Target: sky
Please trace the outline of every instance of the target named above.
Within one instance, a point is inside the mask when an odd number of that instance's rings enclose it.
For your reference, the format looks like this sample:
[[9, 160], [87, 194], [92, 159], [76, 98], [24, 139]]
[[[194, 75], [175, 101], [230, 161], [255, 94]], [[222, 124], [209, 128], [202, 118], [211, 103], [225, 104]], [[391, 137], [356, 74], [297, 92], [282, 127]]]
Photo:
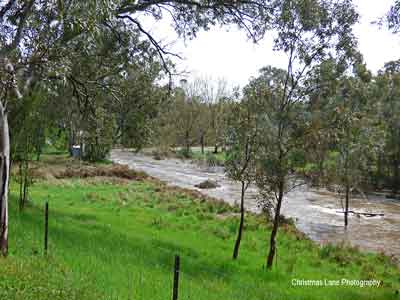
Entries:
[[[243, 87], [252, 76], [256, 76], [260, 68], [267, 65], [284, 68], [287, 63], [286, 54], [272, 51], [272, 39], [271, 34], [266, 34], [265, 38], [256, 45], [246, 38], [245, 32], [239, 30], [234, 27], [228, 28], [213, 27], [208, 31], [201, 31], [194, 40], [184, 42], [178, 38], [169, 25], [169, 19], [155, 23], [146, 21], [144, 25], [164, 44], [169, 44], [170, 50], [179, 53], [183, 59], [176, 61], [180, 71], [185, 71], [188, 80], [198, 76], [212, 78], [224, 78], [231, 84]], [[358, 39], [359, 49], [363, 55], [368, 68], [375, 74], [386, 62], [400, 58], [400, 36], [395, 36], [385, 29], [371, 23], [384, 15], [395, 0], [353, 0], [360, 15], [360, 22], [354, 26], [354, 33]]]

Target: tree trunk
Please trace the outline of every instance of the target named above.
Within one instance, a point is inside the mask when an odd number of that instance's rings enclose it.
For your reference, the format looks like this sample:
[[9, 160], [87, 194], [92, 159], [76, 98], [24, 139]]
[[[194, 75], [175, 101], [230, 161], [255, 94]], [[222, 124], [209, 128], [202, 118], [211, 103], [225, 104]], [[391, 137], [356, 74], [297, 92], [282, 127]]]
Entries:
[[393, 179], [392, 192], [394, 196], [396, 196], [399, 190], [400, 180], [400, 159], [396, 158], [393, 163], [393, 172], [394, 176]]
[[218, 144], [215, 144], [214, 148], [214, 152], [212, 153], [217, 154], [218, 152]]
[[233, 254], [233, 259], [237, 259], [239, 252], [240, 245], [241, 241], [244, 223], [244, 205], [245, 187], [245, 183], [246, 182], [242, 181], [241, 199], [240, 212], [240, 220], [237, 238], [235, 244]]
[[374, 181], [375, 187], [376, 189], [381, 190], [381, 188], [382, 188], [380, 183], [382, 178], [384, 177], [383, 169], [382, 154], [380, 151], [378, 155], [377, 166], [377, 171], [375, 175]]
[[2, 103], [0, 103], [0, 179], [1, 177], [0, 186], [0, 250], [3, 256], [6, 256], [8, 253], [8, 184], [9, 180], [10, 152], [10, 146], [9, 127], [8, 123], [7, 114]]
[[189, 131], [186, 131], [185, 137], [186, 155], [189, 156], [190, 150], [190, 136]]
[[323, 157], [318, 160], [318, 162], [319, 176], [317, 176], [316, 183], [319, 187], [321, 184], [321, 178], [324, 178], [324, 164], [325, 160], [324, 157]]
[[28, 169], [29, 167], [28, 162], [26, 157], [21, 160], [20, 165], [20, 181], [21, 179], [20, 188], [20, 192], [19, 207], [21, 211], [24, 209], [27, 197], [28, 191]]
[[345, 228], [347, 228], [348, 224], [349, 205], [349, 200], [350, 188], [348, 182], [346, 185], [345, 206], [345, 210], [344, 217]]
[[205, 145], [203, 144], [205, 144], [204, 137], [204, 133], [202, 133], [201, 136], [201, 153], [204, 154], [204, 149]]
[[270, 269], [272, 268], [274, 258], [276, 251], [276, 236], [278, 231], [280, 215], [281, 206], [283, 199], [283, 193], [284, 185], [282, 181], [279, 185], [279, 190], [278, 201], [277, 206], [275, 212], [273, 227], [271, 234], [270, 241], [270, 249], [269, 254], [267, 260], [267, 268]]
[[21, 207], [21, 211], [25, 206], [25, 204], [27, 200], [28, 195], [29, 183], [29, 162], [30, 161], [26, 160], [25, 165], [24, 183], [23, 198], [22, 206]]
[[69, 153], [72, 158], [73, 154], [73, 147], [75, 144], [75, 133], [72, 128], [72, 124], [70, 129], [69, 136], [69, 140], [68, 138], [69, 146], [68, 144], [69, 149]]

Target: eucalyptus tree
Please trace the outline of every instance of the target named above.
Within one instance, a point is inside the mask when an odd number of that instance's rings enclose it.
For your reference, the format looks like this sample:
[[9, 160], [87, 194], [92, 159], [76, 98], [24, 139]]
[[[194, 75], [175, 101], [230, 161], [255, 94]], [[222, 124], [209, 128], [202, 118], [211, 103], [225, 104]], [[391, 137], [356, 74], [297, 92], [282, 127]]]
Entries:
[[[379, 161], [380, 165], [380, 176], [386, 177], [385, 184], [386, 186], [391, 188], [393, 194], [395, 197], [399, 193], [400, 185], [400, 105], [398, 100], [400, 95], [400, 61], [392, 61], [387, 63], [375, 78], [376, 86], [377, 86], [376, 95], [379, 106], [376, 115], [379, 119], [378, 127], [380, 125], [383, 132], [382, 136], [384, 137], [383, 145], [383, 149], [381, 149], [382, 159]], [[385, 171], [382, 170], [382, 164], [384, 164]]]
[[200, 116], [199, 129], [201, 151], [204, 155], [204, 148], [206, 143], [205, 139], [207, 138], [208, 144], [214, 143], [215, 148], [222, 138], [220, 133], [223, 129], [222, 123], [223, 115], [223, 100], [230, 96], [230, 92], [227, 81], [223, 78], [215, 79], [211, 77], [200, 77], [193, 79], [199, 82], [199, 94], [201, 101], [201, 112]]
[[[153, 116], [158, 104], [160, 86], [156, 84], [156, 80], [161, 76], [161, 67], [148, 43], [144, 41], [140, 41], [137, 33], [129, 33], [124, 22], [120, 21], [112, 30], [107, 25], [98, 30], [95, 44], [87, 46], [85, 34], [75, 40], [76, 47], [69, 53], [70, 65], [70, 72], [67, 77], [67, 83], [72, 91], [73, 108], [71, 112], [75, 113], [75, 123], [70, 124], [70, 131], [77, 131], [83, 133], [81, 137], [85, 144], [84, 158], [91, 160], [104, 159], [115, 140], [126, 146], [139, 148], [148, 141], [149, 133], [147, 122], [149, 118]], [[120, 31], [116, 34], [112, 31], [116, 28]], [[72, 132], [72, 136], [76, 135]]]
[[268, 108], [264, 113], [264, 139], [259, 156], [259, 165], [257, 173], [257, 184], [264, 199], [268, 206], [272, 206], [273, 224], [270, 239], [270, 248], [266, 264], [268, 269], [272, 267], [276, 249], [276, 237], [279, 225], [281, 209], [285, 194], [293, 188], [295, 181], [292, 177], [293, 165], [297, 147], [302, 143], [301, 138], [306, 134], [306, 127], [303, 106], [312, 90], [319, 86], [306, 86], [305, 82], [315, 66], [326, 59], [333, 57], [343, 65], [345, 71], [348, 57], [353, 56], [354, 38], [351, 27], [359, 19], [351, 1], [277, 1], [278, 6], [273, 23], [277, 36], [274, 42], [276, 50], [280, 50], [286, 53], [288, 57], [287, 70], [279, 70], [272, 68], [263, 69], [260, 77], [252, 81], [254, 92], [264, 99]]
[[376, 127], [376, 106], [371, 87], [371, 74], [362, 61], [362, 55], [355, 53], [351, 72], [342, 73], [342, 66], [332, 59], [323, 62], [312, 75], [307, 84], [319, 84], [320, 88], [313, 92], [307, 105], [307, 111], [310, 115], [308, 138], [305, 142], [307, 166], [304, 171], [307, 177], [322, 186], [333, 186], [340, 194], [344, 196], [345, 204], [341, 198], [345, 227], [348, 225], [349, 201], [354, 191], [362, 194], [369, 184], [368, 176], [373, 170], [372, 164], [375, 162], [380, 142], [380, 132]]
[[233, 91], [228, 87], [228, 83], [224, 78], [220, 78], [215, 80], [208, 79], [203, 81], [203, 90], [202, 94], [208, 108], [208, 132], [207, 136], [214, 147], [214, 153], [217, 153], [219, 146], [223, 144], [225, 139], [224, 133], [227, 128], [226, 120], [226, 116], [230, 114], [228, 107], [229, 105], [230, 99], [233, 95]]
[[302, 150], [304, 155], [304, 166], [300, 166], [295, 170], [305, 178], [313, 185], [318, 186], [322, 186], [329, 182], [329, 177], [326, 171], [326, 167], [331, 149], [335, 139], [335, 127], [333, 114], [334, 112], [334, 102], [342, 72], [342, 67], [333, 59], [328, 59], [315, 66], [303, 85], [310, 88], [311, 91], [308, 96], [308, 100], [304, 107], [305, 112], [308, 116], [306, 120], [307, 126], [307, 134], [303, 140]]
[[[200, 29], [207, 29], [214, 24], [236, 24], [245, 29], [250, 37], [255, 40], [263, 36], [268, 26], [274, 8], [270, 5], [272, 1], [257, 0], [247, 1], [172, 1], [166, 0], [144, 1], [109, 0], [103, 1], [82, 1], [66, 0], [62, 1], [20, 0], [7, 0], [0, 3], [0, 66], [0, 126], [1, 130], [0, 139], [0, 175], [1, 179], [0, 200], [0, 249], [4, 256], [8, 252], [8, 188], [10, 161], [10, 149], [8, 115], [8, 103], [21, 100], [33, 86], [47, 80], [73, 83], [69, 75], [73, 72], [69, 52], [80, 47], [89, 53], [92, 47], [98, 43], [99, 34], [106, 26], [114, 35], [119, 36], [122, 28], [125, 33], [136, 35], [147, 41], [152, 51], [148, 52], [133, 44], [132, 48], [136, 50], [139, 58], [149, 53], [156, 56], [168, 75], [172, 76], [173, 72], [165, 57], [172, 54], [145, 28], [140, 20], [140, 16], [149, 15], [157, 20], [167, 14], [172, 17], [175, 30], [184, 38], [193, 38]], [[86, 86], [76, 83], [82, 97], [86, 98], [85, 105], [94, 97], [86, 97]], [[107, 81], [100, 77], [99, 83], [102, 85]], [[103, 85], [103, 91], [109, 87]]]
[[200, 143], [201, 154], [205, 154], [205, 148], [207, 141], [207, 133], [209, 129], [209, 124], [210, 114], [208, 108], [208, 104], [204, 103], [205, 99], [204, 99], [200, 106], [200, 114], [199, 112], [200, 118], [199, 123], [198, 132]]
[[227, 153], [227, 158], [225, 164], [225, 170], [229, 178], [234, 180], [240, 182], [241, 186], [240, 207], [240, 220], [238, 228], [238, 232], [233, 251], [233, 259], [237, 259], [243, 232], [245, 212], [245, 194], [250, 184], [255, 182], [255, 157], [257, 150], [257, 144], [259, 140], [257, 118], [260, 107], [255, 98], [245, 98], [239, 103], [232, 103], [230, 115], [228, 122], [228, 128], [226, 145], [228, 146]]
[[191, 147], [197, 140], [197, 130], [200, 126], [201, 106], [200, 86], [201, 82], [199, 80], [195, 80], [188, 82], [184, 82], [181, 88], [176, 91], [174, 102], [175, 106], [172, 118], [169, 120], [174, 122], [176, 131], [178, 144], [183, 145], [183, 152], [185, 156], [189, 157], [191, 151]]
[[120, 85], [120, 90], [125, 91], [123, 96], [113, 109], [116, 115], [117, 121], [117, 130], [114, 136], [116, 140], [126, 147], [134, 148], [135, 150], [139, 150], [145, 145], [150, 144], [150, 139], [154, 138], [154, 129], [156, 120], [167, 106], [167, 102], [168, 92], [167, 87], [156, 85], [157, 78], [161, 75], [159, 64], [149, 62], [146, 68], [135, 67], [133, 66], [127, 70], [126, 77], [122, 81]]
[[10, 144], [9, 113], [12, 106], [13, 102], [22, 102], [24, 97], [28, 95], [40, 76], [44, 71], [49, 51], [47, 46], [56, 40], [56, 31], [50, 24], [50, 20], [54, 17], [51, 8], [44, 5], [40, 5], [33, 1], [11, 1], [3, 2], [0, 11], [0, 17], [1, 21], [0, 28], [0, 44], [1, 48], [0, 53], [0, 126], [1, 130], [0, 135], [0, 174], [1, 178], [0, 207], [0, 250], [3, 255], [7, 255], [8, 245], [8, 188], [10, 169]]
[[281, 206], [284, 198], [284, 193], [290, 189], [289, 185], [293, 180], [289, 181], [290, 171], [294, 168], [293, 161], [289, 157], [295, 149], [297, 144], [300, 144], [299, 138], [293, 134], [299, 125], [300, 118], [296, 113], [295, 104], [291, 104], [290, 110], [285, 110], [285, 101], [282, 101], [285, 90], [285, 79], [288, 73], [284, 70], [270, 67], [266, 67], [260, 70], [260, 76], [253, 79], [246, 88], [247, 92], [247, 97], [257, 98], [264, 103], [264, 109], [259, 111], [259, 125], [260, 135], [259, 148], [256, 157], [256, 182], [261, 198], [261, 205], [264, 211], [268, 213], [273, 220], [273, 227], [270, 242], [270, 250], [266, 267], [270, 268], [276, 251], [276, 235], [278, 230]]
[[38, 86], [30, 91], [31, 92], [18, 102], [10, 103], [9, 109], [11, 112], [9, 121], [12, 139], [11, 138], [10, 149], [13, 164], [19, 167], [19, 174], [20, 192], [19, 203], [20, 209], [23, 209], [28, 198], [30, 184], [32, 181], [31, 176], [30, 163], [36, 155], [36, 160], [39, 160], [46, 141], [46, 131], [53, 121], [51, 113], [49, 113], [49, 108], [48, 104], [49, 96], [44, 88]]
[[344, 191], [345, 201], [343, 209], [344, 215], [344, 226], [348, 227], [348, 217], [351, 193], [355, 190], [362, 193], [362, 187], [366, 170], [367, 160], [367, 154], [370, 149], [369, 145], [375, 141], [371, 140], [372, 136], [365, 109], [368, 99], [368, 82], [364, 82], [356, 73], [355, 76], [342, 78], [338, 87], [338, 93], [334, 102], [335, 136], [335, 147], [332, 153], [335, 164], [331, 165], [334, 176], [332, 176], [333, 182], [339, 185]]

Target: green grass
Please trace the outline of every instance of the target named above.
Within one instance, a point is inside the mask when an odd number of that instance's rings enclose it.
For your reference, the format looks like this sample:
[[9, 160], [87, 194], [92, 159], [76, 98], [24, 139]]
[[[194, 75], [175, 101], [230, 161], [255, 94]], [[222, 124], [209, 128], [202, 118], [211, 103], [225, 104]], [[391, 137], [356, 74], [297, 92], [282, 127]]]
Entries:
[[[391, 265], [388, 258], [381, 255], [364, 254], [328, 245], [321, 248], [307, 240], [301, 239], [291, 226], [282, 226], [278, 238], [278, 260], [272, 271], [265, 271], [263, 267], [268, 246], [269, 226], [265, 224], [264, 218], [251, 215], [247, 217], [244, 237], [238, 261], [233, 261], [231, 257], [238, 219], [229, 206], [196, 198], [177, 189], [170, 189], [154, 181], [127, 181], [87, 180], [72, 178], [49, 181], [39, 180], [31, 188], [31, 202], [22, 213], [17, 210], [17, 183], [11, 183], [10, 216], [10, 256], [6, 259], [0, 259], [0, 299], [171, 299], [174, 255], [178, 253], [181, 257], [180, 299], [379, 299], [400, 299], [394, 292], [400, 287], [400, 270]], [[297, 287], [290, 285], [293, 278], [302, 279], [383, 279], [383, 287], [378, 288], [330, 287]], [[49, 237], [49, 256], [43, 256], [43, 209], [46, 199], [50, 204]]]

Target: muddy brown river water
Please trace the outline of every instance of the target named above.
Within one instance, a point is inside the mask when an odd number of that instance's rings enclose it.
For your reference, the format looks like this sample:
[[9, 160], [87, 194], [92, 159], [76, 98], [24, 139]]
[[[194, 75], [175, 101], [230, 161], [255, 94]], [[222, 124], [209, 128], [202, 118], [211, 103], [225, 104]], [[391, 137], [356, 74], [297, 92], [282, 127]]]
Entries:
[[[348, 230], [344, 230], [343, 223], [343, 214], [338, 212], [342, 208], [340, 199], [333, 193], [321, 190], [310, 189], [304, 186], [287, 194], [284, 200], [282, 214], [294, 219], [297, 227], [312, 239], [319, 243], [330, 242], [337, 243], [342, 241], [361, 248], [366, 251], [382, 251], [389, 255], [393, 255], [400, 259], [400, 201], [386, 198], [378, 195], [370, 196], [366, 199], [360, 198], [351, 198], [350, 209], [359, 212], [366, 212], [383, 213], [385, 216], [369, 217], [357, 216], [350, 214]], [[197, 190], [209, 196], [223, 200], [231, 204], [237, 203], [240, 199], [240, 184], [233, 182], [226, 177], [223, 168], [219, 167], [211, 169], [199, 166], [190, 162], [174, 159], [154, 160], [152, 157], [123, 150], [112, 150], [111, 155], [111, 160], [118, 163], [127, 165], [131, 168], [142, 171], [171, 185]], [[256, 198], [257, 192], [256, 187], [250, 187], [246, 195], [246, 209], [255, 212], [259, 212]], [[193, 186], [208, 179], [217, 181], [220, 187], [213, 189], [200, 189]]]

